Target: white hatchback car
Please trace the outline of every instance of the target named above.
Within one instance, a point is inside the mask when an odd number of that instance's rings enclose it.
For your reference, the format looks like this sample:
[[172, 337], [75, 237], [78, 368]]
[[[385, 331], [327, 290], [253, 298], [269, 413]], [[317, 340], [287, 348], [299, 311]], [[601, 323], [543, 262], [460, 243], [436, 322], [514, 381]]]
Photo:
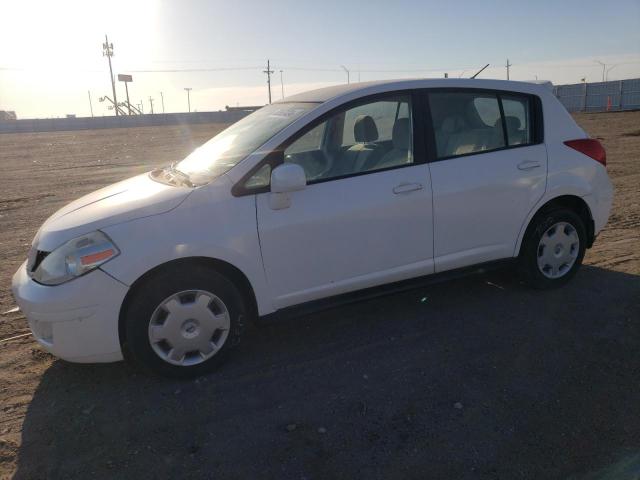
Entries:
[[64, 207], [45, 222], [35, 236], [29, 257], [13, 277], [13, 293], [38, 342], [55, 355], [73, 362], [107, 362], [120, 360], [127, 351], [134, 360], [160, 374], [188, 377], [211, 370], [237, 345], [245, 322], [301, 306], [344, 300], [347, 293], [388, 285], [407, 286], [409, 280], [496, 261], [513, 260], [533, 288], [561, 286], [575, 274], [586, 250], [608, 220], [613, 194], [602, 146], [578, 127], [547, 85], [493, 80], [445, 79], [376, 82], [332, 87], [297, 95], [259, 110], [226, 129], [178, 163], [101, 189]]

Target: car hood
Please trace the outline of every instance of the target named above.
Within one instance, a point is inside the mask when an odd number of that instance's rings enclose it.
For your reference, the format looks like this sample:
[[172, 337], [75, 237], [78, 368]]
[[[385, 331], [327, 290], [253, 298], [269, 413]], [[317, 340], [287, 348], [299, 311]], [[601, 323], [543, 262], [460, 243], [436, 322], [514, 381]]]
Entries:
[[143, 217], [161, 214], [177, 207], [193, 190], [192, 188], [172, 186], [152, 180], [147, 173], [113, 184], [77, 199], [56, 212], [41, 226], [34, 240], [34, 244], [38, 250], [51, 251], [72, 238], [102, 228]]

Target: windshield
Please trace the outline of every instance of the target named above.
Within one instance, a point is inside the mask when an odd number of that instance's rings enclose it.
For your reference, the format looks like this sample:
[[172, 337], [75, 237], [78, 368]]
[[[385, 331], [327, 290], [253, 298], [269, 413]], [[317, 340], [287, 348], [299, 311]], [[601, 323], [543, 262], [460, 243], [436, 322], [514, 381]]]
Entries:
[[316, 103], [284, 103], [268, 105], [247, 116], [223, 131], [195, 150], [183, 160], [175, 165], [175, 169], [189, 176], [189, 180], [195, 185], [199, 185], [207, 183], [230, 169], [276, 134], [307, 112], [316, 107]]

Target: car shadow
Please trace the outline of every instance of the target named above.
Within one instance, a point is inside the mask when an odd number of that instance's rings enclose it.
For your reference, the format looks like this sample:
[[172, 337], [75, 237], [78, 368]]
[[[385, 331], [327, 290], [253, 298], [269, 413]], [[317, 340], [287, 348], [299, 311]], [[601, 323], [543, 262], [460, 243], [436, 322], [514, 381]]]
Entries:
[[640, 363], [637, 358], [640, 345], [640, 276], [585, 266], [568, 286], [552, 291], [534, 291], [523, 286], [507, 271], [466, 278], [346, 306], [265, 326], [250, 328], [233, 358], [215, 373], [197, 380], [179, 381], [150, 377], [122, 363], [107, 365], [73, 365], [58, 360], [45, 372], [28, 408], [23, 424], [16, 478], [414, 478], [637, 478], [640, 467]]

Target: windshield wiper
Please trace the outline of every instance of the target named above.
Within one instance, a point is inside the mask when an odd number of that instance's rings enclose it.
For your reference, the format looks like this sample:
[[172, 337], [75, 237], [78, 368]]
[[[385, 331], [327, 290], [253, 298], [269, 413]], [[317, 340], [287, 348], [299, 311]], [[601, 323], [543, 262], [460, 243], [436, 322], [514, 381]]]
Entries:
[[177, 161], [173, 161], [168, 168], [168, 172], [173, 178], [178, 179], [183, 183], [189, 187], [196, 187], [191, 181], [189, 175], [181, 171], [176, 168]]

